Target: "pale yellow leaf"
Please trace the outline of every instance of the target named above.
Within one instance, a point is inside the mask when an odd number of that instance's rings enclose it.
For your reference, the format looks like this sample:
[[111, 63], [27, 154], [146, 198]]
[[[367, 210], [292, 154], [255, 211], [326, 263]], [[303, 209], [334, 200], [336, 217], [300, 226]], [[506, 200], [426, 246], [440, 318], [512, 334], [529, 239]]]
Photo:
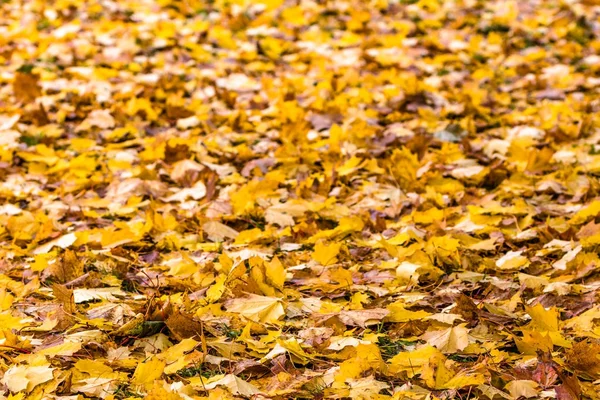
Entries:
[[260, 390], [255, 386], [243, 380], [232, 374], [228, 374], [215, 381], [206, 384], [204, 389], [210, 390], [215, 388], [218, 386], [223, 386], [227, 388], [232, 394], [247, 397], [251, 397], [255, 395], [260, 393]]
[[37, 385], [44, 383], [53, 379], [53, 372], [55, 368], [52, 368], [48, 366], [38, 366], [14, 365], [5, 372], [2, 383], [6, 385], [11, 392], [17, 392], [24, 391], [29, 392], [34, 389]]
[[253, 294], [246, 298], [241, 298], [233, 299], [225, 303], [225, 306], [228, 312], [237, 313], [254, 322], [275, 323], [286, 313], [280, 299], [272, 297], [259, 296]]
[[468, 333], [469, 331], [463, 324], [443, 330], [427, 332], [421, 336], [427, 343], [437, 348], [444, 353], [455, 353], [467, 347], [469, 343]]

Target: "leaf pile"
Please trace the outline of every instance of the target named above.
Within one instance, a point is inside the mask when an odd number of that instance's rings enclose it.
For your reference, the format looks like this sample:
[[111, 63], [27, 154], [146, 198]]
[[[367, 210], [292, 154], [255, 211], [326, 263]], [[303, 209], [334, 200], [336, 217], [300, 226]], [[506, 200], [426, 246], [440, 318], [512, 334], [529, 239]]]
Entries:
[[599, 1], [368, 0], [95, 0], [4, 1], [0, 5], [0, 277], [0, 389], [6, 399], [236, 399], [520, 399], [525, 398], [600, 399], [600, 117], [600, 5]]

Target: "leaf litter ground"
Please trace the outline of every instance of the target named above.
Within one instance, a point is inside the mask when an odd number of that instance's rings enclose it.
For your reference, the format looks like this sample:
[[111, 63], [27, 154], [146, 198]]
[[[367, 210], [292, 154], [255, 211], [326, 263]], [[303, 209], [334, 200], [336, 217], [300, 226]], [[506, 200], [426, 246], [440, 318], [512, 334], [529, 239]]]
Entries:
[[4, 1], [0, 28], [0, 389], [6, 399], [229, 399], [501, 399], [546, 398], [563, 400], [600, 399], [600, 306], [598, 302], [600, 226], [600, 102], [600, 5], [599, 1], [278, 0]]

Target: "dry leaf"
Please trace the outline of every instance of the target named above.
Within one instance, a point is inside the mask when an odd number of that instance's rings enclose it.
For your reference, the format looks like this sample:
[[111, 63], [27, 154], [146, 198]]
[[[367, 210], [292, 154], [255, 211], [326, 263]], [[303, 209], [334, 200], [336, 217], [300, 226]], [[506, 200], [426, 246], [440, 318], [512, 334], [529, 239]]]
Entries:
[[15, 96], [17, 100], [22, 102], [27, 103], [34, 101], [42, 95], [41, 89], [38, 83], [40, 78], [38, 74], [36, 74], [29, 72], [16, 72], [13, 82], [13, 91]]
[[284, 315], [285, 311], [280, 299], [277, 298], [253, 295], [248, 296], [250, 297], [233, 299], [225, 303], [225, 306], [228, 312], [238, 313], [248, 319], [256, 322], [273, 323], [277, 323], [280, 317]]
[[467, 347], [469, 343], [468, 330], [464, 324], [443, 330], [426, 332], [422, 337], [427, 343], [437, 348], [444, 353], [455, 353], [462, 350]]
[[254, 386], [241, 379], [236, 376], [231, 374], [228, 374], [219, 379], [203, 386], [206, 390], [210, 390], [220, 386], [226, 387], [232, 394], [247, 397], [251, 397], [261, 392]]
[[46, 365], [35, 366], [19, 365], [11, 366], [4, 374], [1, 382], [6, 385], [11, 392], [15, 393], [23, 391], [27, 393], [32, 391], [36, 386], [49, 381], [54, 378], [53, 373], [54, 369]]

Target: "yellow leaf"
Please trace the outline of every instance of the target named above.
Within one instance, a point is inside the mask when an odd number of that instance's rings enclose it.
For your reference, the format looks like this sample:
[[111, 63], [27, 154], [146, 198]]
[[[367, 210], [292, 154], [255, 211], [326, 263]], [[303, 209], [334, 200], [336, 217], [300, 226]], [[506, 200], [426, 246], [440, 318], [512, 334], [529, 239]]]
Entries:
[[444, 211], [434, 207], [422, 212], [418, 211], [414, 211], [412, 214], [413, 221], [418, 224], [422, 224], [427, 225], [431, 224], [435, 222], [442, 221], [444, 217]]
[[285, 282], [286, 277], [286, 273], [285, 269], [280, 261], [276, 256], [270, 262], [263, 264], [265, 265], [267, 282], [277, 289], [282, 289]]
[[2, 379], [2, 383], [6, 385], [11, 392], [22, 392], [20, 391], [30, 392], [38, 385], [53, 379], [53, 373], [54, 369], [46, 365], [40, 366], [12, 365], [5, 373]]
[[442, 353], [437, 349], [430, 345], [425, 345], [415, 350], [407, 352], [401, 352], [389, 360], [390, 366], [390, 372], [395, 373], [405, 371], [411, 377], [420, 372], [420, 368], [428, 363], [432, 357], [443, 357]]
[[210, 240], [216, 242], [224, 241], [226, 239], [235, 239], [238, 235], [237, 231], [217, 221], [208, 221], [202, 225], [202, 228], [207, 235]]
[[359, 167], [362, 161], [362, 159], [355, 156], [354, 156], [348, 160], [342, 165], [339, 167], [337, 171], [340, 176], [344, 176], [349, 175], [356, 171]]
[[551, 352], [553, 348], [553, 344], [552, 340], [550, 336], [547, 332], [542, 334], [540, 332], [523, 329], [522, 330], [523, 335], [522, 338], [515, 337], [514, 339], [518, 349], [521, 353], [529, 355], [536, 355], [538, 351], [547, 352]]
[[358, 378], [366, 372], [372, 370], [379, 372], [383, 372], [386, 366], [382, 358], [378, 347], [373, 344], [360, 344], [353, 350], [354, 356], [344, 361], [340, 366], [339, 372], [335, 376], [335, 382], [345, 382], [349, 379]]
[[162, 375], [166, 364], [164, 361], [156, 357], [153, 357], [145, 362], [138, 364], [134, 372], [132, 379], [132, 384], [137, 385], [147, 386], [151, 386], [157, 378], [158, 379]]
[[398, 265], [396, 269], [396, 275], [402, 283], [418, 283], [420, 274], [419, 271], [425, 269], [421, 265], [407, 261], [404, 261]]
[[113, 372], [112, 368], [111, 368], [100, 361], [94, 360], [80, 359], [75, 363], [74, 367], [78, 370], [85, 373], [89, 374], [93, 376], [104, 376]]
[[390, 388], [390, 385], [381, 381], [375, 380], [372, 375], [366, 378], [353, 379], [351, 378], [346, 381], [346, 382], [350, 388], [349, 397], [353, 399], [375, 399], [379, 398], [379, 391]]
[[502, 270], [515, 270], [520, 269], [528, 265], [529, 261], [527, 257], [521, 255], [522, 251], [510, 251], [496, 261], [496, 267]]
[[480, 373], [468, 373], [461, 371], [450, 379], [441, 385], [441, 389], [460, 389], [469, 386], [480, 385], [485, 383], [486, 379], [484, 375]]
[[432, 314], [423, 310], [415, 311], [406, 310], [403, 303], [397, 302], [398, 303], [393, 303], [387, 306], [387, 309], [391, 312], [385, 317], [386, 321], [393, 322], [406, 322], [410, 321], [421, 320], [431, 315]]
[[175, 345], [170, 347], [165, 351], [157, 356], [161, 360], [165, 360], [166, 364], [170, 364], [176, 361], [180, 358], [186, 353], [190, 352], [200, 344], [196, 341], [190, 338], [186, 338], [179, 343]]
[[286, 7], [283, 11], [281, 16], [285, 22], [292, 24], [292, 25], [301, 26], [306, 24], [306, 20], [304, 16], [304, 8], [300, 6], [296, 6], [294, 7]]
[[303, 350], [296, 338], [291, 338], [286, 340], [278, 340], [276, 346], [266, 355], [262, 358], [261, 362], [272, 359], [281, 354], [289, 353], [295, 363], [306, 364], [312, 357]]
[[417, 172], [420, 166], [417, 155], [413, 154], [407, 147], [402, 147], [401, 149], [395, 148], [387, 163], [388, 165], [388, 169], [396, 180], [401, 189], [407, 191], [414, 190], [417, 185]]
[[225, 291], [225, 283], [227, 279], [226, 275], [220, 274], [216, 279], [215, 283], [207, 289], [206, 294], [206, 298], [208, 302], [213, 303], [219, 300]]
[[13, 303], [14, 299], [15, 299], [14, 296], [7, 291], [6, 288], [0, 288], [0, 311], [4, 311], [8, 310]]
[[445, 383], [449, 381], [454, 377], [455, 373], [446, 366], [446, 358], [443, 356], [434, 356], [423, 366], [421, 376], [428, 386], [436, 389], [440, 389], [444, 387]]
[[28, 319], [15, 317], [8, 311], [0, 313], [0, 326], [4, 329], [10, 329], [19, 330], [30, 324], [34, 320]]
[[260, 289], [261, 293], [267, 296], [275, 296], [276, 294], [275, 289], [266, 282], [266, 273], [263, 259], [259, 257], [251, 257], [248, 261], [250, 265], [249, 272], [250, 270], [250, 276], [254, 282], [258, 287]]
[[337, 256], [339, 253], [341, 247], [341, 243], [332, 243], [326, 246], [323, 241], [318, 241], [315, 245], [314, 250], [311, 256], [314, 260], [325, 266], [327, 265], [334, 264], [337, 260]]
[[530, 315], [532, 319], [531, 323], [531, 327], [536, 330], [544, 332], [555, 332], [559, 329], [558, 325], [559, 317], [558, 310], [554, 307], [546, 309], [539, 303], [532, 307], [528, 306], [525, 307], [526, 312]]
[[588, 205], [584, 207], [574, 214], [572, 218], [568, 221], [572, 225], [579, 225], [583, 224], [594, 217], [600, 214], [600, 200], [595, 200]]
[[72, 342], [66, 341], [64, 343], [44, 349], [36, 353], [43, 355], [52, 357], [55, 356], [71, 356], [75, 353], [80, 350], [82, 346], [82, 342]]
[[170, 269], [167, 274], [171, 276], [184, 277], [189, 276], [199, 271], [199, 268], [194, 261], [190, 258], [184, 255], [180, 257], [174, 257], [165, 262], [165, 263]]
[[250, 320], [255, 322], [272, 323], [277, 323], [280, 317], [282, 317], [285, 313], [282, 303], [279, 298], [260, 296], [253, 294], [246, 298], [239, 298], [231, 300], [225, 303], [225, 307], [228, 312], [237, 313]]
[[227, 388], [232, 394], [247, 397], [252, 397], [255, 395], [260, 393], [259, 389], [253, 385], [232, 374], [227, 374], [214, 381], [205, 384], [203, 389], [211, 390], [219, 386], [223, 386]]
[[244, 244], [251, 243], [258, 240], [262, 237], [263, 237], [263, 231], [257, 228], [253, 228], [255, 229], [246, 230], [239, 233], [235, 239], [234, 243], [237, 244]]
[[534, 381], [530, 380], [514, 380], [507, 383], [505, 387], [511, 395], [513, 399], [523, 398], [529, 398], [538, 397], [539, 392], [539, 388], [538, 384]]
[[440, 260], [444, 261], [459, 262], [459, 255], [458, 250], [460, 247], [460, 241], [448, 235], [444, 236], [437, 236], [433, 237], [427, 242], [426, 246], [426, 250], [428, 254], [434, 255]]

